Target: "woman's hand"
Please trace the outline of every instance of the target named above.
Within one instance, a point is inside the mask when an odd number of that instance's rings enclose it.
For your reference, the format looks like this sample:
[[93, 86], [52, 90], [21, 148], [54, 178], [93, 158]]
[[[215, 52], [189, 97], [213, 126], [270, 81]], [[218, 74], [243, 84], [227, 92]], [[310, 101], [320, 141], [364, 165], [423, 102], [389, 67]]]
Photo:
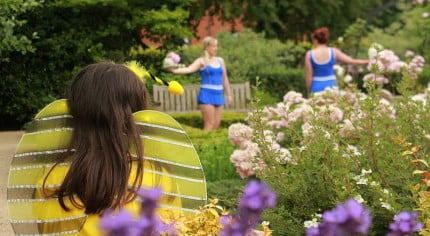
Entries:
[[227, 104], [231, 104], [233, 101], [233, 100], [231, 95], [227, 95]]

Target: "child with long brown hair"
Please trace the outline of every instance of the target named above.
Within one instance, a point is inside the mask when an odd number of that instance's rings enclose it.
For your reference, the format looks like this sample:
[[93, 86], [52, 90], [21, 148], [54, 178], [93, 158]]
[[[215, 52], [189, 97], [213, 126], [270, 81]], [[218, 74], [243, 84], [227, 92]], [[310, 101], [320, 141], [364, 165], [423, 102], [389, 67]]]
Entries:
[[145, 85], [132, 70], [123, 65], [110, 62], [102, 62], [87, 66], [77, 73], [73, 79], [68, 92], [68, 99], [58, 100], [50, 104], [37, 114], [35, 119], [21, 140], [11, 166], [8, 188], [8, 201], [12, 226], [17, 234], [82, 235], [102, 235], [99, 225], [100, 216], [109, 209], [116, 210], [124, 207], [136, 213], [140, 208], [136, 194], [137, 190], [142, 188], [162, 187], [164, 195], [161, 199], [161, 211], [169, 209], [181, 213], [192, 212], [200, 206], [206, 204], [206, 186], [202, 167], [192, 144], [182, 127], [171, 117], [161, 112], [147, 110], [149, 98]]

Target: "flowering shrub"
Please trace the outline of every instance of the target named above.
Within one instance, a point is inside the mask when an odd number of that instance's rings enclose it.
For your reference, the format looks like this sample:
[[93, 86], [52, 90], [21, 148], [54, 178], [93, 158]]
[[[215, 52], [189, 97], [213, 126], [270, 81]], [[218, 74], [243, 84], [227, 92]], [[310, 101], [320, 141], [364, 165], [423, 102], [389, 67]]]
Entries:
[[[263, 218], [269, 220], [274, 230], [280, 234], [303, 235], [305, 229], [296, 222], [309, 222], [310, 217], [321, 214], [321, 209], [329, 209], [339, 201], [353, 197], [371, 209], [374, 223], [368, 234], [383, 235], [395, 212], [403, 210], [412, 210], [416, 205], [410, 195], [410, 187], [416, 183], [416, 176], [411, 175], [413, 168], [409, 163], [416, 158], [409, 155], [402, 155], [405, 143], [410, 142], [420, 147], [421, 159], [428, 161], [430, 130], [430, 111], [428, 107], [430, 88], [422, 90], [416, 85], [415, 73], [419, 73], [422, 64], [413, 65], [412, 60], [402, 63], [386, 50], [377, 49], [375, 59], [370, 69], [375, 78], [391, 78], [398, 78], [396, 90], [403, 95], [397, 96], [382, 88], [384, 84], [370, 78], [366, 84], [367, 92], [363, 93], [349, 87], [344, 90], [333, 89], [305, 98], [299, 93], [291, 91], [284, 96], [283, 101], [275, 105], [254, 110], [247, 118], [248, 124], [232, 124], [229, 129], [230, 140], [239, 148], [232, 153], [230, 159], [243, 179], [254, 175], [263, 180], [278, 193], [278, 208], [267, 213]], [[380, 70], [387, 67], [392, 76], [386, 77], [387, 69]], [[393, 65], [403, 65], [399, 71]], [[422, 59], [414, 59], [422, 63]]]
[[162, 220], [155, 211], [159, 205], [158, 200], [162, 194], [161, 188], [149, 189], [142, 189], [138, 191], [138, 195], [142, 200], [139, 217], [135, 218], [130, 213], [123, 209], [115, 213], [109, 211], [104, 214], [100, 223], [100, 227], [110, 236], [129, 236], [146, 235], [150, 236], [163, 235], [199, 235], [203, 236], [210, 235], [222, 235], [226, 236], [241, 235], [253, 235], [270, 236], [272, 231], [268, 228], [266, 223], [262, 224], [263, 231], [255, 231], [254, 229], [259, 223], [261, 214], [266, 208], [275, 206], [276, 202], [276, 194], [272, 191], [263, 183], [254, 180], [249, 182], [245, 188], [244, 193], [239, 202], [238, 210], [236, 216], [229, 216], [227, 211], [222, 207], [217, 205], [218, 201], [217, 199], [210, 200], [210, 203], [200, 208], [197, 214], [185, 215], [171, 211], [167, 211]]
[[[324, 212], [322, 217], [323, 221], [315, 226], [308, 229], [306, 233], [307, 236], [339, 236], [362, 235], [367, 235], [369, 229], [371, 225], [371, 220], [370, 211], [364, 207], [354, 199], [348, 199], [345, 203], [341, 203], [333, 210]], [[415, 232], [417, 232], [423, 227], [422, 223], [417, 222], [418, 215], [413, 212], [401, 212], [394, 216], [394, 220], [389, 227], [390, 232], [386, 236], [404, 236], [411, 235]]]

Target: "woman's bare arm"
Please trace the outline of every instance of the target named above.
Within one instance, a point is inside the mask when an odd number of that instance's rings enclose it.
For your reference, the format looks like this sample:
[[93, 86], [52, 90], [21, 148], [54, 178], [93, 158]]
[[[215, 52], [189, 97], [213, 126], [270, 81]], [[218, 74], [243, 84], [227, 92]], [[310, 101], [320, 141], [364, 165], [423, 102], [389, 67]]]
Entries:
[[232, 102], [232, 98], [231, 94], [230, 83], [227, 74], [227, 70], [223, 59], [221, 58], [220, 58], [222, 63], [223, 71], [223, 85], [227, 99], [228, 104], [230, 104]]
[[194, 62], [187, 67], [183, 68], [181, 68], [171, 69], [170, 71], [175, 74], [188, 74], [193, 73], [197, 71], [204, 66], [203, 59], [201, 58], [197, 58]]
[[310, 51], [308, 51], [305, 56], [305, 77], [306, 89], [308, 93], [310, 92], [312, 81], [312, 77], [313, 71], [312, 66], [310, 60]]
[[369, 63], [369, 60], [365, 59], [355, 59], [347, 55], [340, 50], [336, 48], [333, 48], [335, 55], [336, 59], [340, 62], [345, 64], [356, 65], [356, 66], [361, 65], [365, 65]]

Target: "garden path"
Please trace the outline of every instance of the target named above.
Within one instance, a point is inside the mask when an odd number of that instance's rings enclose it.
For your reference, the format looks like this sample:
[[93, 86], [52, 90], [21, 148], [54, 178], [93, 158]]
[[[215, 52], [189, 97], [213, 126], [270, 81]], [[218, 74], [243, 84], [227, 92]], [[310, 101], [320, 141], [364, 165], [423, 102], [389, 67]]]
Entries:
[[0, 132], [0, 236], [10, 236], [14, 235], [12, 228], [8, 221], [8, 215], [6, 197], [6, 193], [7, 180], [9, 172], [9, 168], [11, 160], [16, 148], [16, 146], [23, 133], [22, 131], [9, 131], [5, 132]]

